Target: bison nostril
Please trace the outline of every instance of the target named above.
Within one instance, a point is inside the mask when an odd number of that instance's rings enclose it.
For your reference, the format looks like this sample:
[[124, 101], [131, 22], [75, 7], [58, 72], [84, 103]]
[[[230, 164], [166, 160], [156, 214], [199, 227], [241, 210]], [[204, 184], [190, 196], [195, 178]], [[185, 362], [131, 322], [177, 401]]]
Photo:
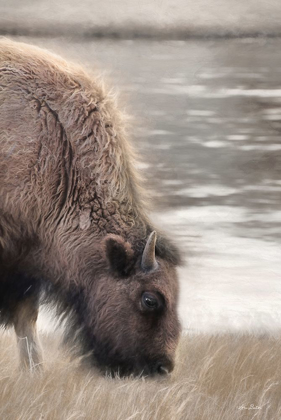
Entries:
[[173, 363], [169, 361], [165, 362], [158, 362], [156, 366], [156, 372], [162, 375], [166, 375], [172, 371], [173, 369]]
[[169, 373], [169, 369], [163, 365], [161, 364], [160, 364], [157, 369], [157, 372], [162, 375], [167, 375]]

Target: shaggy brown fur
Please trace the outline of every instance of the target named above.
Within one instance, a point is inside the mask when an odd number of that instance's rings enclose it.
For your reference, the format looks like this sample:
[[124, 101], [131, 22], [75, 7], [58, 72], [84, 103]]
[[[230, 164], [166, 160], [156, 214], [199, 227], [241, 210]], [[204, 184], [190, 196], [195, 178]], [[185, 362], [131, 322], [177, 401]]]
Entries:
[[[14, 324], [20, 340], [22, 334], [27, 334], [30, 341], [35, 342], [34, 324], [42, 283], [49, 296], [55, 297], [61, 311], [70, 312], [84, 351], [101, 366], [126, 373], [143, 371], [148, 373], [172, 368], [174, 354], [179, 335], [179, 325], [176, 312], [178, 285], [175, 267], [179, 262], [178, 250], [165, 238], [159, 236], [156, 246], [157, 269], [146, 272], [141, 268], [141, 258], [148, 236], [153, 229], [147, 217], [137, 176], [133, 168], [133, 153], [127, 140], [121, 117], [110, 94], [96, 81], [91, 79], [82, 69], [38, 48], [2, 39], [0, 43], [0, 304], [2, 324]], [[144, 291], [152, 293], [159, 305], [159, 309], [150, 311], [143, 306]], [[17, 329], [19, 312], [24, 317], [26, 326]], [[20, 309], [29, 307], [33, 301], [34, 310]], [[38, 351], [33, 356], [39, 361]]]

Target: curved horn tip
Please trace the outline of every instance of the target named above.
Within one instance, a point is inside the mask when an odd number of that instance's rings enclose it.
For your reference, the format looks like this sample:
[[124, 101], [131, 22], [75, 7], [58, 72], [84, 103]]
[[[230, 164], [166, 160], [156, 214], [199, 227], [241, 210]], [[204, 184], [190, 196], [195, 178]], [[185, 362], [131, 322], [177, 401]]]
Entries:
[[156, 242], [157, 237], [157, 233], [154, 229], [154, 232], [153, 230], [149, 236], [149, 239], [155, 239]]
[[141, 266], [144, 271], [151, 271], [155, 270], [158, 266], [158, 264], [155, 257], [155, 250], [157, 235], [156, 231], [152, 231], [154, 232], [151, 232], [147, 240], [147, 242], [144, 249], [142, 257]]

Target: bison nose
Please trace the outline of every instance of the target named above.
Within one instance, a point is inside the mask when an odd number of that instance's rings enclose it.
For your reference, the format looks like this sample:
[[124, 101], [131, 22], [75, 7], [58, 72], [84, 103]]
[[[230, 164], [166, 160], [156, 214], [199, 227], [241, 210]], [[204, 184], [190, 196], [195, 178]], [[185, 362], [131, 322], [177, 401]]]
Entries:
[[157, 363], [156, 368], [157, 373], [159, 373], [161, 375], [166, 375], [172, 371], [174, 367], [174, 363], [172, 361], [168, 360], [160, 362]]

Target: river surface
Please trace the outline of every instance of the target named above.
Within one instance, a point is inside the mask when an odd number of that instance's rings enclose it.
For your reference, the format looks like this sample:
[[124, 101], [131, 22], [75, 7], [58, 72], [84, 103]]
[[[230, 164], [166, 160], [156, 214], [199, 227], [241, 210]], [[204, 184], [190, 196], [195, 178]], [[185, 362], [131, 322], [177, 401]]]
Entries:
[[133, 138], [142, 157], [139, 167], [146, 179], [149, 190], [153, 191], [155, 204], [152, 217], [156, 225], [171, 233], [182, 249], [187, 264], [180, 269], [181, 294], [180, 299], [180, 315], [184, 329], [191, 332], [251, 331], [261, 333], [281, 330], [281, 140], [281, 39], [153, 42], [133, 41], [74, 41], [59, 39], [20, 39], [43, 46], [94, 69], [99, 68], [111, 84], [118, 87], [128, 112], [133, 115]]

